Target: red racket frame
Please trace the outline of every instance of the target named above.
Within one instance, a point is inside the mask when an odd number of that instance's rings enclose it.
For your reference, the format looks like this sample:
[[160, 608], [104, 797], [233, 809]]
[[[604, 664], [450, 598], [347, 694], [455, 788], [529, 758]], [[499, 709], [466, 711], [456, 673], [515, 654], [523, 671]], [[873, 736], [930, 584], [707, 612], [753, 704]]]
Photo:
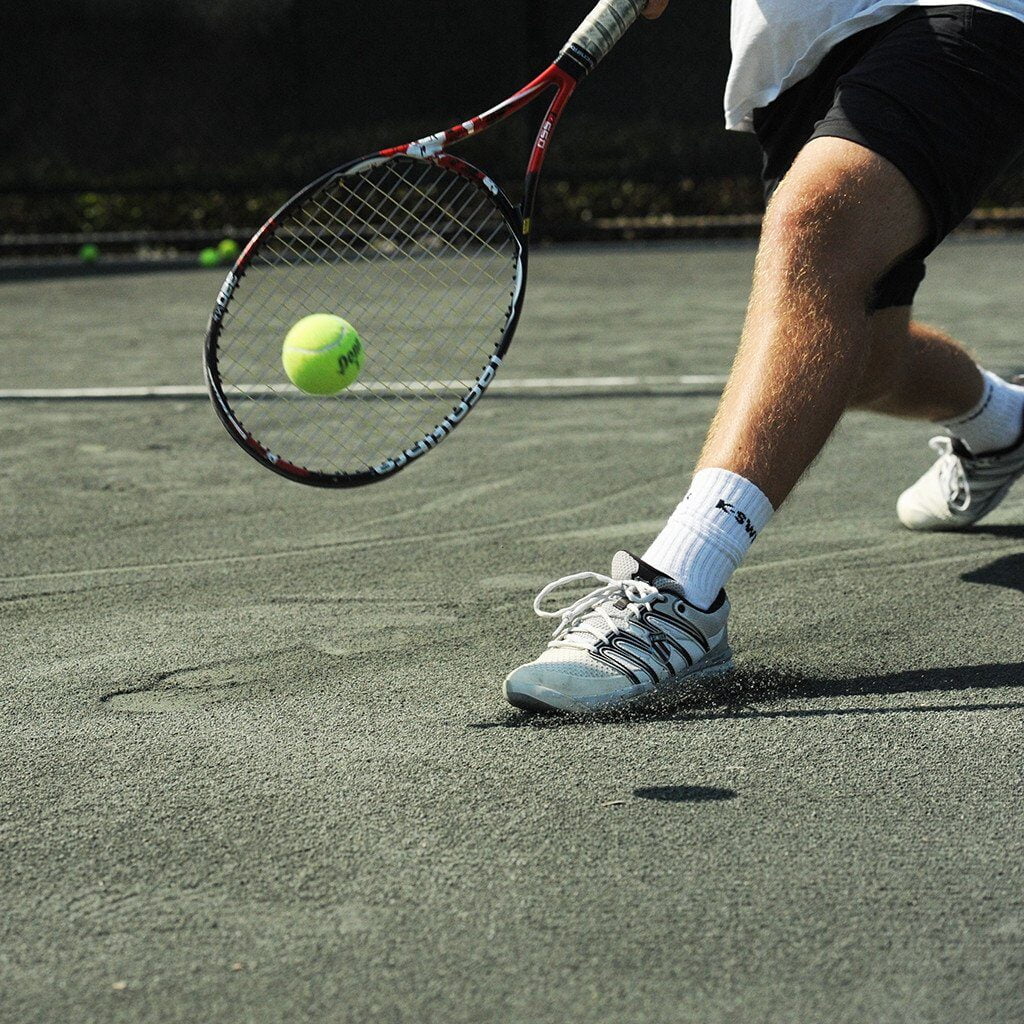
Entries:
[[405, 155], [444, 162], [444, 152], [448, 147], [483, 131], [515, 114], [551, 88], [557, 89], [538, 131], [527, 167], [523, 198], [519, 208], [521, 219], [521, 233], [528, 239], [538, 183], [552, 134], [569, 100], [575, 91], [585, 70], [581, 65], [575, 73], [566, 67], [577, 62], [563, 57], [505, 101], [469, 120], [455, 125], [445, 131], [405, 145], [381, 150], [379, 155], [386, 158]]

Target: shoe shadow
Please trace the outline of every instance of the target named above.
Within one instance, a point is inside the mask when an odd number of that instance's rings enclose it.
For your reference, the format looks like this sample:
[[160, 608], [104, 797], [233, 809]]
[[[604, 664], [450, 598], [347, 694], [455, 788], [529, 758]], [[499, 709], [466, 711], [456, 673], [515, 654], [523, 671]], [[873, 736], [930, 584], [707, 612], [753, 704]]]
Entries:
[[968, 532], [971, 534], [979, 534], [1012, 539], [1019, 539], [1024, 540], [1024, 524], [983, 524], [973, 526]]
[[985, 566], [962, 574], [960, 578], [966, 582], [977, 583], [1004, 587], [1017, 590], [1024, 593], [1024, 553], [1018, 553], [1002, 557]]
[[915, 670], [886, 675], [863, 676], [837, 680], [822, 680], [800, 673], [764, 668], [742, 668], [691, 692], [616, 713], [582, 716], [548, 714], [510, 710], [504, 719], [469, 724], [469, 729], [526, 728], [543, 729], [664, 721], [758, 718], [797, 718], [857, 715], [1024, 709], [1024, 700], [1001, 702], [907, 704], [870, 707], [850, 706], [797, 707], [773, 708], [773, 704], [806, 700], [838, 700], [849, 697], [960, 693], [1005, 688], [1024, 689], [1024, 662]]
[[736, 791], [728, 788], [687, 785], [676, 785], [674, 786], [657, 786], [639, 787], [633, 790], [633, 795], [638, 798], [672, 803], [721, 801], [734, 799], [737, 795]]

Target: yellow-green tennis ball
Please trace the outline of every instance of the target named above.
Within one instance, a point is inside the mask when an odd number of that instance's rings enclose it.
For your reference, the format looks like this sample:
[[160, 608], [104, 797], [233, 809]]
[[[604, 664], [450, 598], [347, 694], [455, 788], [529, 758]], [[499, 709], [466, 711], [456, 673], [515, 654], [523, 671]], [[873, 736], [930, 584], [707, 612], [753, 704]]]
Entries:
[[361, 340], [355, 329], [343, 318], [330, 314], [313, 314], [297, 322], [288, 332], [283, 347], [282, 360], [285, 371], [294, 385], [306, 393], [317, 395], [333, 395], [350, 386], [357, 378], [364, 364], [365, 354]]
[[220, 256], [215, 248], [205, 248], [199, 253], [198, 260], [201, 267], [214, 267], [219, 265], [220, 261]]
[[97, 261], [100, 254], [99, 247], [92, 243], [86, 243], [81, 246], [78, 253], [79, 260], [84, 263], [93, 263]]
[[237, 242], [229, 238], [225, 238], [217, 245], [217, 252], [221, 260], [225, 262], [232, 262], [239, 256], [240, 248]]

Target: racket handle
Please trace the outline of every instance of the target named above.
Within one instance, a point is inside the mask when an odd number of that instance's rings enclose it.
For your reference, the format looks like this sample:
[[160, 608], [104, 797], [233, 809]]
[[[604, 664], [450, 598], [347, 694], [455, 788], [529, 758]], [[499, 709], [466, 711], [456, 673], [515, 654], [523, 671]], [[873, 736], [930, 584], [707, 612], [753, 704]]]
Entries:
[[636, 20], [647, 5], [648, 0], [601, 0], [576, 31], [561, 52], [559, 62], [564, 66], [567, 61], [579, 66], [577, 77], [581, 77], [593, 70], [602, 59], [610, 52]]

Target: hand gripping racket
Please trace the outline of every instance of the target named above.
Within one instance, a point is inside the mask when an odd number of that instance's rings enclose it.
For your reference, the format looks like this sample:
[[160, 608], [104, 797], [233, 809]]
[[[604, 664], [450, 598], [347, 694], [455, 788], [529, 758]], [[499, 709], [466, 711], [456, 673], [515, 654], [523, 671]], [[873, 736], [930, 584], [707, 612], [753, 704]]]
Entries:
[[[320, 487], [351, 487], [386, 479], [437, 446], [467, 417], [494, 378], [511, 343], [524, 303], [531, 218], [540, 174], [554, 128], [577, 85], [617, 43], [647, 5], [647, 0], [601, 0], [562, 50], [554, 64], [510, 98], [477, 117], [419, 141], [387, 149], [334, 169], [300, 191], [269, 219], [246, 246], [221, 287], [209, 324], [205, 347], [205, 373], [215, 410], [232, 437], [264, 466], [292, 480]], [[311, 396], [291, 386], [281, 364], [282, 342], [294, 322], [314, 313], [332, 313], [347, 319], [361, 335], [366, 360], [358, 380], [336, 396]], [[447, 151], [448, 146], [491, 127], [549, 91], [554, 92], [528, 162], [522, 203], [514, 205], [490, 177]]]

